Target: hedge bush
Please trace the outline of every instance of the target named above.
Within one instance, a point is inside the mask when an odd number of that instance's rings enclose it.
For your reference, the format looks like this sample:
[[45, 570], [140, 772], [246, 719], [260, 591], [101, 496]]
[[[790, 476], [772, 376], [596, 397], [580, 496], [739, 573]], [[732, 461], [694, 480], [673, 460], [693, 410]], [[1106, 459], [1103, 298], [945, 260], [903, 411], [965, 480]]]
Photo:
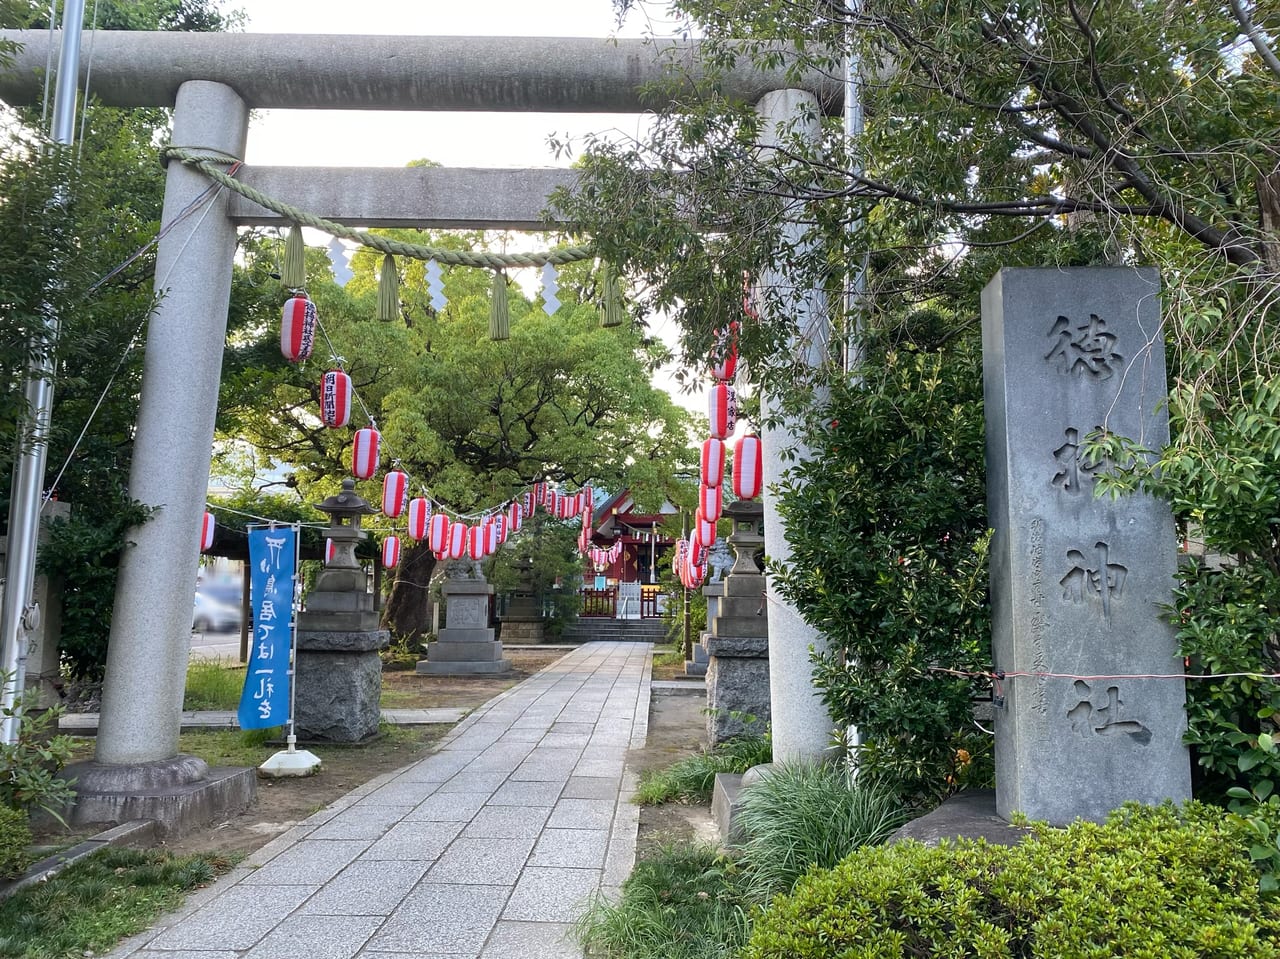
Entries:
[[28, 816], [25, 811], [0, 804], [0, 879], [15, 877], [23, 872], [30, 860], [28, 848], [32, 840]]
[[913, 842], [860, 849], [831, 870], [812, 873], [758, 917], [741, 959], [895, 959], [899, 957], [983, 957], [987, 959], [1111, 959], [1273, 959], [1280, 954], [1280, 900], [1262, 898], [1240, 819], [1215, 808], [1192, 802], [1181, 808], [1129, 806], [1113, 814], [1105, 824], [1078, 822], [1061, 831], [1037, 824], [1032, 837], [1010, 848], [965, 841], [929, 848]]

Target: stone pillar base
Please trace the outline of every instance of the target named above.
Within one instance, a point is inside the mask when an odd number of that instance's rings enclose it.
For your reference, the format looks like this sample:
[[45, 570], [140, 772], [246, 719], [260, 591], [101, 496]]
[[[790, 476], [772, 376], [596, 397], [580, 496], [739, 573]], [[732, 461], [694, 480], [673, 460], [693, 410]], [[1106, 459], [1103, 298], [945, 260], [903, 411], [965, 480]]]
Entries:
[[738, 736], [763, 734], [771, 718], [768, 647], [768, 637], [740, 637], [732, 638], [708, 636], [706, 645], [709, 661], [706, 674], [707, 698], [707, 737], [711, 746]]
[[177, 838], [209, 824], [227, 819], [246, 809], [256, 796], [256, 772], [253, 768], [231, 767], [210, 767], [197, 757], [180, 754], [172, 759], [139, 764], [111, 765], [88, 761], [65, 767], [64, 776], [75, 779], [76, 800], [67, 818], [71, 824], [110, 823], [117, 824], [141, 819], [155, 821], [160, 838]]
[[381, 664], [378, 651], [389, 642], [390, 636], [386, 630], [360, 631], [321, 631], [299, 630], [296, 676], [295, 726], [298, 739], [303, 742], [358, 743], [376, 736], [380, 720]]

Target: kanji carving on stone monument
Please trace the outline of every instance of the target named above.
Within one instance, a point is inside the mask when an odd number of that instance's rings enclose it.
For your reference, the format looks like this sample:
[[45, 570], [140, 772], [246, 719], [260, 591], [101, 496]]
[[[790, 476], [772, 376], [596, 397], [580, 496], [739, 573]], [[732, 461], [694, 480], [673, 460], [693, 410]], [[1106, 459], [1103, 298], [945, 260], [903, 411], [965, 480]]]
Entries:
[[1105, 461], [1097, 460], [1082, 452], [1079, 430], [1069, 427], [1064, 430], [1064, 443], [1052, 452], [1059, 470], [1052, 478], [1052, 485], [1059, 487], [1063, 492], [1075, 494], [1084, 491], [1086, 482], [1092, 483], [1098, 472], [1104, 469]]
[[1120, 699], [1118, 686], [1112, 684], [1106, 688], [1106, 704], [1099, 706], [1094, 704], [1095, 689], [1081, 679], [1074, 682], [1074, 692], [1081, 699], [1066, 713], [1073, 731], [1086, 737], [1092, 734], [1104, 736], [1124, 735], [1141, 745], [1147, 745], [1152, 739], [1152, 731], [1142, 723], [1123, 715], [1125, 703]]
[[1112, 601], [1121, 596], [1128, 569], [1125, 565], [1109, 561], [1109, 547], [1107, 543], [1100, 541], [1094, 545], [1095, 557], [1092, 564], [1081, 550], [1068, 550], [1066, 558], [1071, 567], [1059, 582], [1063, 590], [1063, 598], [1075, 604], [1089, 603], [1095, 600], [1099, 603], [1104, 620], [1109, 622]]
[[1109, 379], [1120, 367], [1124, 359], [1115, 349], [1117, 337], [1107, 331], [1106, 322], [1096, 314], [1090, 314], [1088, 321], [1073, 328], [1070, 319], [1064, 315], [1059, 315], [1053, 324], [1048, 335], [1053, 342], [1050, 350], [1045, 355], [1045, 359], [1056, 365], [1060, 372], [1079, 375], [1095, 380]]

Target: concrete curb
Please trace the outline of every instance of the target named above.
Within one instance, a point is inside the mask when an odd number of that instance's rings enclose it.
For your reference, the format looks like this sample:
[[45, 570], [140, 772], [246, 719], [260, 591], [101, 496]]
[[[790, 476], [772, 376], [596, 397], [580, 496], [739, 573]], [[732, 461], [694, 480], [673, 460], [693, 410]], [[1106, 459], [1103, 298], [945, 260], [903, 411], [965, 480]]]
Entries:
[[149, 820], [136, 820], [115, 826], [78, 843], [70, 848], [44, 858], [31, 865], [22, 876], [0, 884], [0, 902], [27, 887], [48, 880], [68, 867], [87, 858], [105, 848], [116, 846], [139, 845], [152, 846], [157, 838], [157, 822]]

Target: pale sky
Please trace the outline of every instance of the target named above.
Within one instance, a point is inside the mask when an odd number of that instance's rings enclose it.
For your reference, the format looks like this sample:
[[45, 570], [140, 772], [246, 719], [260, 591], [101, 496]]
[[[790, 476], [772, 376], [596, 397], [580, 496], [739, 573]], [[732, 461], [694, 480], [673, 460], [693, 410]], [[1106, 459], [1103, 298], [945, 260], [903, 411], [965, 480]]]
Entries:
[[[619, 137], [642, 137], [646, 123], [641, 115], [481, 113], [409, 113], [382, 111], [308, 111], [264, 110], [253, 113], [245, 162], [258, 165], [399, 166], [423, 157], [450, 167], [538, 167], [571, 165], [573, 157], [554, 157], [547, 137], [568, 134], [578, 140], [588, 133], [613, 131]], [[619, 26], [611, 0], [478, 0], [469, 4], [442, 0], [223, 0], [222, 6], [247, 13], [246, 32], [480, 36], [615, 37], [669, 36], [674, 30], [663, 3], [643, 3]], [[706, 416], [705, 393], [679, 394], [668, 369], [656, 375], [655, 384], [667, 389], [680, 404]], [[678, 333], [671, 321], [653, 316], [654, 332], [672, 346]], [[532, 289], [535, 271], [518, 271], [513, 278]], [[308, 243], [323, 242], [309, 236]]]
[[[570, 165], [571, 158], [555, 158], [547, 143], [549, 135], [570, 133], [579, 138], [585, 133], [613, 130], [632, 138], [643, 132], [643, 120], [635, 115], [592, 114], [406, 113], [380, 111], [259, 111], [251, 126], [246, 159], [250, 164], [398, 166], [422, 157], [450, 166], [526, 167]], [[248, 16], [247, 32], [482, 36], [639, 37], [670, 32], [659, 6], [650, 5], [618, 26], [611, 0], [480, 0], [470, 3], [427, 0], [224, 0], [224, 7], [243, 9]], [[316, 159], [319, 144], [323, 147], [323, 162]]]

